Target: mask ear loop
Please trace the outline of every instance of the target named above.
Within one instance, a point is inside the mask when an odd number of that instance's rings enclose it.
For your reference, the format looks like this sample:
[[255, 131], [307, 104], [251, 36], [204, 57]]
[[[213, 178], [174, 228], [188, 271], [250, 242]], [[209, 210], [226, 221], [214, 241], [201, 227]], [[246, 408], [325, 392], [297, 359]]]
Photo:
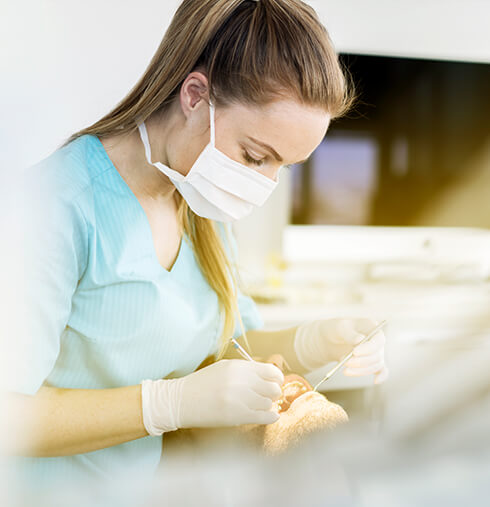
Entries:
[[150, 164], [152, 164], [151, 157], [151, 151], [149, 139], [145, 123], [143, 122], [142, 122], [138, 125], [145, 151], [145, 153], [146, 157]]
[[210, 100], [209, 104], [210, 120], [210, 142], [213, 147], [215, 147], [215, 109], [213, 104]]

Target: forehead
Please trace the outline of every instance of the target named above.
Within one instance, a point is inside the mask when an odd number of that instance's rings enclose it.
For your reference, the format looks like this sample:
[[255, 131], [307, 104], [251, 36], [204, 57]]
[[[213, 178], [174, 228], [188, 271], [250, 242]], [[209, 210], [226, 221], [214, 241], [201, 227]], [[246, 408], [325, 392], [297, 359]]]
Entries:
[[232, 130], [238, 141], [252, 137], [263, 143], [270, 145], [281, 155], [285, 163], [291, 163], [307, 158], [321, 142], [325, 135], [330, 121], [330, 115], [323, 109], [305, 105], [293, 100], [281, 99], [262, 106], [239, 104], [231, 104], [223, 110], [222, 119], [228, 129]]

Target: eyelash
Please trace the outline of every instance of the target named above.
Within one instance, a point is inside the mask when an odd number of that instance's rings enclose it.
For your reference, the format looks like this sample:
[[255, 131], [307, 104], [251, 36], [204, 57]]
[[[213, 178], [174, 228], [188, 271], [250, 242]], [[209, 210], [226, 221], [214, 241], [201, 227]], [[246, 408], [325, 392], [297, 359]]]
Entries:
[[264, 159], [259, 160], [252, 158], [245, 150], [243, 153], [244, 159], [248, 162], [258, 166], [264, 165], [263, 164]]
[[[262, 166], [264, 162], [265, 159], [258, 160], [251, 157], [245, 150], [243, 153], [244, 160], [248, 162], [258, 166]], [[291, 164], [286, 164], [288, 165], [281, 166], [289, 170], [291, 169]]]

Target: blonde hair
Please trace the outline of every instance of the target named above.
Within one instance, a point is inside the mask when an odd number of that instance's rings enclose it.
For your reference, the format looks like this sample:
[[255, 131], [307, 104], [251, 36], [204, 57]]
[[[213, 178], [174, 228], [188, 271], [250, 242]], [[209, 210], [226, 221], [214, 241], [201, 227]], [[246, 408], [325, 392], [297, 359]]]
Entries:
[[[110, 112], [90, 126], [71, 135], [62, 146], [83, 135], [108, 136], [129, 134], [136, 130], [139, 122], [144, 121], [152, 115], [164, 112], [179, 95], [181, 85], [189, 73], [198, 68], [203, 69], [208, 78], [210, 99], [219, 107], [235, 102], [256, 105], [265, 104], [281, 96], [292, 96], [301, 103], [321, 108], [328, 112], [332, 120], [345, 114], [351, 107], [356, 97], [350, 74], [342, 67], [326, 29], [319, 20], [314, 9], [299, 0], [184, 0], [177, 10], [157, 50], [145, 71], [133, 88]], [[244, 338], [250, 351], [237, 303], [238, 271], [227, 255], [215, 223], [192, 212], [185, 200], [178, 196], [178, 213], [181, 229], [190, 239], [200, 268], [209, 284], [216, 293], [224, 321], [216, 361], [224, 356], [235, 326], [235, 313], [238, 318]]]

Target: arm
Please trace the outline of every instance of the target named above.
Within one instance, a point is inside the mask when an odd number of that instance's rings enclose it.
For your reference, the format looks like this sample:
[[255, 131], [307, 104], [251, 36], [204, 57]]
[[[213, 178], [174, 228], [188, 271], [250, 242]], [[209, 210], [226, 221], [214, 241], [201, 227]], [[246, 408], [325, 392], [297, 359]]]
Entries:
[[[141, 385], [130, 386], [111, 389], [65, 389], [41, 386], [56, 363], [61, 347], [61, 336], [67, 324], [72, 308], [72, 298], [88, 264], [89, 250], [89, 237], [86, 214], [82, 208], [76, 181], [73, 188], [67, 184], [65, 176], [58, 178], [65, 170], [41, 170], [33, 168], [23, 173], [10, 193], [8, 212], [14, 226], [8, 229], [1, 228], [2, 238], [6, 238], [4, 248], [11, 261], [8, 265], [9, 272], [2, 270], [2, 287], [9, 296], [9, 311], [3, 313], [0, 322], [0, 355], [16, 374], [6, 376], [0, 395], [8, 410], [0, 410], [6, 417], [0, 417], [0, 444], [9, 454], [42, 457], [72, 455], [108, 447], [147, 436], [142, 419]], [[15, 230], [22, 234], [11, 234]]]
[[[294, 348], [294, 338], [297, 327], [284, 329], [275, 331], [253, 330], [247, 332], [246, 335], [252, 351], [252, 357], [259, 357], [265, 361], [270, 355], [278, 353], [282, 354], [294, 373], [302, 375], [308, 372], [298, 361]], [[225, 354], [224, 359], [243, 359], [236, 349], [230, 344]], [[244, 347], [244, 341], [241, 337], [236, 340]]]
[[2, 432], [3, 443], [8, 454], [25, 456], [46, 457], [63, 456], [84, 453], [112, 446], [143, 437], [149, 436], [143, 424], [141, 396], [141, 384], [110, 389], [67, 389], [47, 387], [41, 387], [34, 396], [11, 392], [6, 394], [6, 400], [9, 410], [9, 416], [6, 431]]

